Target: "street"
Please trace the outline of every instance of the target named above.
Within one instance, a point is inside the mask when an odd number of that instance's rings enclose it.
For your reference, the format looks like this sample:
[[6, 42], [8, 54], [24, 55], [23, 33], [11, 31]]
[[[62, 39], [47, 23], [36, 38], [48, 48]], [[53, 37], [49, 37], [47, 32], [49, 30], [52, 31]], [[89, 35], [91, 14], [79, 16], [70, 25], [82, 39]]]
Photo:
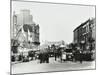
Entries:
[[90, 61], [86, 62], [88, 61], [84, 61], [81, 65], [80, 62], [76, 62], [66, 61], [61, 63], [59, 59], [58, 58], [56, 62], [54, 59], [54, 57], [53, 57], [49, 59], [49, 63], [44, 63], [40, 64], [39, 61], [40, 60], [35, 60], [28, 62], [19, 63], [15, 64], [12, 64], [12, 74], [26, 73], [30, 73], [43, 72], [59, 71], [70, 70], [79, 70], [82, 69], [80, 70], [89, 69], [94, 69], [95, 67], [95, 61], [91, 61], [90, 63]]

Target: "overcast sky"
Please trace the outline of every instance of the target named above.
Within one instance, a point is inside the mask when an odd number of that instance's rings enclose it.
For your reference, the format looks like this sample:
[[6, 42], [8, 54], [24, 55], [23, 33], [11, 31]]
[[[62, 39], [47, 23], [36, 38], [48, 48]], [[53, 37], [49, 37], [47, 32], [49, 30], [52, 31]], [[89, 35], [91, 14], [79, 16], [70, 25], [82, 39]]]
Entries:
[[72, 5], [56, 4], [40, 3], [31, 2], [27, 2], [13, 1], [12, 4], [12, 12], [15, 11], [17, 13], [19, 13], [20, 10], [25, 9], [29, 9], [31, 13], [33, 16], [33, 21], [38, 24], [39, 24], [40, 28], [40, 42], [45, 41], [43, 40], [52, 41], [59, 41], [63, 40], [67, 43], [69, 43], [73, 41], [73, 30], [82, 23], [88, 19], [92, 17], [95, 17], [95, 7], [93, 6], [86, 6]]

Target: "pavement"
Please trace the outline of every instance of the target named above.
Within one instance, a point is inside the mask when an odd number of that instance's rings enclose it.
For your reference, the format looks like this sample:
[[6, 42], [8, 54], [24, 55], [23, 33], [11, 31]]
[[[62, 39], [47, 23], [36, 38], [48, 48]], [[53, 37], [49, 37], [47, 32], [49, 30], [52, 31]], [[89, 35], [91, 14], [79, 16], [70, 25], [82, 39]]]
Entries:
[[85, 61], [81, 64], [80, 62], [75, 62], [67, 61], [60, 63], [62, 62], [58, 59], [59, 60], [55, 61], [54, 58], [50, 58], [49, 61], [49, 63], [44, 63], [40, 64], [39, 61], [40, 60], [34, 60], [29, 62], [25, 62], [16, 64], [12, 64], [12, 74], [17, 74], [26, 73], [30, 73], [45, 72], [59, 71], [70, 70], [80, 70], [91, 69], [95, 69], [95, 61], [93, 61], [89, 62]]

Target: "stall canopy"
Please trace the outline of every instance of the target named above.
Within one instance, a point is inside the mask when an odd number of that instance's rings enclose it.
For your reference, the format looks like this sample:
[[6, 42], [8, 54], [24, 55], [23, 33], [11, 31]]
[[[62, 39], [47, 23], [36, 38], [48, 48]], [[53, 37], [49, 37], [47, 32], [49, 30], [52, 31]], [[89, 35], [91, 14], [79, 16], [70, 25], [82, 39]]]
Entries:
[[60, 45], [61, 48], [67, 47], [64, 45]]

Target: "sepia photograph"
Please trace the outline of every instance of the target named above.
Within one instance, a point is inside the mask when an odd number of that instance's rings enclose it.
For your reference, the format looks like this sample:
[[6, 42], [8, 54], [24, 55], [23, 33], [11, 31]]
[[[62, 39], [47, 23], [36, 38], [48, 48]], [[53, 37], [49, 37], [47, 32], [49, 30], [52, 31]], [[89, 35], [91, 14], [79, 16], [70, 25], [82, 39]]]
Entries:
[[22, 1], [12, 0], [11, 3], [11, 13], [10, 17], [11, 21], [10, 30], [10, 47], [11, 55], [10, 53], [11, 59], [11, 73], [12, 75], [21, 74], [29, 74], [49, 72], [55, 72], [68, 71], [95, 70], [96, 68], [96, 6], [94, 5], [88, 5], [74, 4], [45, 2], [29, 1]]

